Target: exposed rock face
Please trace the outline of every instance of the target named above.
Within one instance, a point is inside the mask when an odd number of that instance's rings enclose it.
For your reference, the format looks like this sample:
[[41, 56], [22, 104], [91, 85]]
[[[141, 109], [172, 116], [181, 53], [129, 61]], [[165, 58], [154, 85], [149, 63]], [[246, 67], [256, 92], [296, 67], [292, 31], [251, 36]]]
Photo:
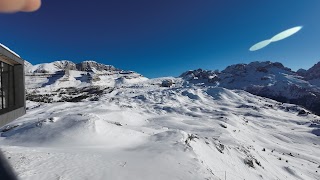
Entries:
[[53, 63], [55, 67], [56, 66], [58, 69], [65, 70], [76, 70], [76, 64], [70, 61], [57, 61]]
[[303, 69], [299, 69], [297, 72], [297, 74], [303, 77], [305, 77], [307, 73], [307, 70]]
[[103, 64], [95, 62], [96, 61], [86, 61], [76, 64], [76, 69], [80, 71], [92, 71], [93, 69], [93, 68], [99, 71], [104, 71], [102, 70], [109, 71], [115, 71], [119, 70], [114, 67], [115, 66], [107, 65]]
[[244, 90], [253, 94], [273, 99], [282, 102], [291, 103], [303, 106], [320, 115], [320, 86], [316, 86], [315, 79], [320, 79], [320, 63], [319, 63], [307, 71], [299, 70], [299, 73], [295, 72], [288, 68], [284, 67], [281, 63], [268, 61], [264, 62], [253, 62], [249, 64], [238, 64], [229, 66], [219, 74], [212, 71], [206, 71], [200, 69], [183, 73], [181, 77], [189, 82], [193, 83], [202, 82], [210, 84], [214, 83], [222, 87], [230, 89], [239, 89]]
[[173, 80], [169, 79], [167, 80], [163, 80], [161, 86], [164, 87], [170, 87], [174, 84]]
[[319, 62], [316, 64], [308, 70], [306, 71], [305, 76], [305, 77], [307, 80], [320, 79], [320, 62]]
[[283, 66], [284, 65], [278, 62], [273, 62], [267, 61], [265, 62], [253, 62], [249, 64], [238, 64], [229, 66], [224, 70], [221, 72], [223, 73], [242, 74], [250, 71], [254, 71], [264, 73], [272, 72], [275, 68], [276, 69], [283, 71], [292, 72], [290, 68], [287, 68]]
[[212, 82], [212, 83], [219, 80], [218, 77], [219, 71], [214, 71], [208, 70], [199, 69], [195, 70], [191, 70], [184, 73], [179, 77], [183, 77], [186, 80], [194, 82]]

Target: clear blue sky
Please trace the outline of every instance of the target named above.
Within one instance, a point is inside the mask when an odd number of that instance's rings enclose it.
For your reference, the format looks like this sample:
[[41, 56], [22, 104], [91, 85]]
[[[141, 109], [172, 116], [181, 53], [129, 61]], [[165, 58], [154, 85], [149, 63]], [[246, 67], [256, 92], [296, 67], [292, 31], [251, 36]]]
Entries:
[[[177, 76], [186, 70], [199, 68], [210, 69], [223, 69], [230, 64], [239, 63], [246, 63], [258, 60], [265, 60], [278, 61], [295, 70], [300, 67], [308, 68], [320, 60], [320, 0], [192, 0], [43, 0], [43, 6], [40, 11], [33, 13], [0, 14], [0, 42], [10, 47], [31, 63], [35, 64], [65, 59], [80, 62], [84, 60], [94, 60], [123, 69], [136, 71], [148, 77], [171, 76]], [[258, 41], [266, 39], [283, 30], [300, 25], [305, 26], [300, 32], [289, 38], [271, 45], [257, 52], [247, 51], [251, 46]]]

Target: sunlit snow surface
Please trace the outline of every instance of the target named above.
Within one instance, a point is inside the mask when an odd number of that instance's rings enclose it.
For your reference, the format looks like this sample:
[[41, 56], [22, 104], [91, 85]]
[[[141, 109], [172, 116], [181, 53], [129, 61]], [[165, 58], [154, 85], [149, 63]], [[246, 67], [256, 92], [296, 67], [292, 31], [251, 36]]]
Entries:
[[228, 90], [223, 88], [207, 87], [185, 86], [182, 80], [173, 78], [175, 86], [171, 88], [163, 88], [158, 85], [164, 79], [153, 79], [129, 85], [124, 84], [110, 93], [103, 95], [99, 101], [87, 101], [75, 103], [62, 102], [49, 104], [27, 101], [28, 111], [26, 115], [10, 124], [6, 131], [1, 133], [0, 145], [2, 150], [22, 180], [52, 180], [57, 179], [72, 180], [91, 179], [98, 180], [110, 179], [125, 180], [129, 179], [148, 180], [180, 179], [187, 180], [213, 180], [224, 179], [226, 171], [227, 179], [232, 180], [244, 179], [249, 180], [285, 179], [292, 180], [296, 179], [313, 180], [318, 178], [320, 161], [319, 117], [312, 114], [305, 116], [299, 116], [294, 105], [284, 104], [252, 95], [243, 91]]
[[274, 42], [276, 42], [287, 38], [293, 35], [298, 32], [302, 29], [302, 26], [298, 26], [293, 28], [292, 28], [284, 31], [272, 37], [271, 39], [262, 41], [254, 45], [248, 50], [253, 51], [259, 50], [265, 47]]

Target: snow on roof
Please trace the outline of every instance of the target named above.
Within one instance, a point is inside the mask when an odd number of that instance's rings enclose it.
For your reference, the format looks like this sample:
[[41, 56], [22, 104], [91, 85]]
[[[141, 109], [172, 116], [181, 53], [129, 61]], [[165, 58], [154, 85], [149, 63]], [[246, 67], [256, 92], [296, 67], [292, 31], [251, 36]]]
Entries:
[[0, 43], [0, 46], [4, 48], [12, 53], [20, 58], [21, 58], [20, 55], [19, 55], [12, 50], [6, 46]]

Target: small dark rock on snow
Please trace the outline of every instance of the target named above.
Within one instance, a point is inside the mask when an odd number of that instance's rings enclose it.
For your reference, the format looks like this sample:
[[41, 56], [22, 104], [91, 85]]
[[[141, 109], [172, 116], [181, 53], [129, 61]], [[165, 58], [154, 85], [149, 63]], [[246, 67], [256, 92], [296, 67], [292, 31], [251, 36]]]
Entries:
[[307, 114], [309, 113], [304, 110], [300, 110], [298, 113], [298, 115], [309, 115]]
[[244, 158], [244, 163], [250, 167], [254, 168], [254, 164], [252, 159], [250, 159], [246, 158], [245, 160]]

